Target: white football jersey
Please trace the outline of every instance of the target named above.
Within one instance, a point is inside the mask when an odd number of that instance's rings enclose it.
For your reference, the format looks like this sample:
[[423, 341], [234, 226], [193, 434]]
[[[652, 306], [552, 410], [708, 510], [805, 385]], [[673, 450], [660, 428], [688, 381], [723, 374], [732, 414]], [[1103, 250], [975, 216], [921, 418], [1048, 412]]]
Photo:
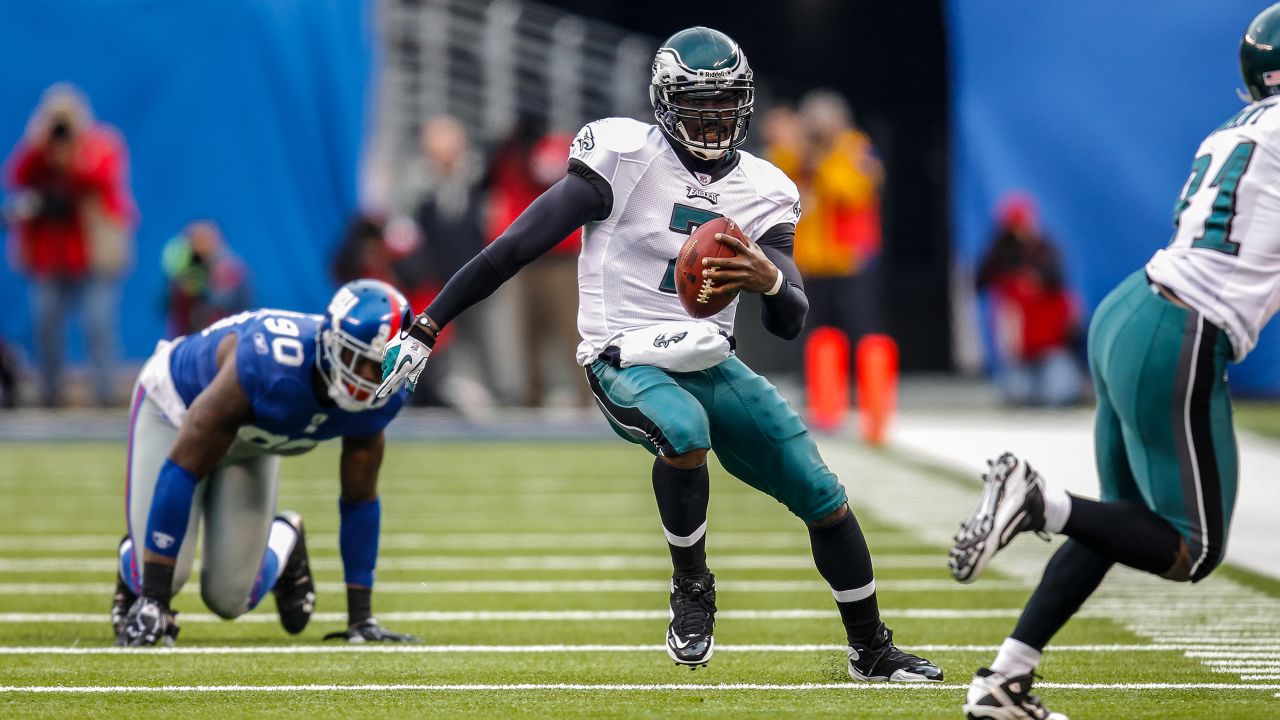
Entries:
[[1228, 332], [1238, 362], [1255, 347], [1260, 331], [1280, 307], [1280, 97], [1272, 97], [1247, 106], [1202, 141], [1175, 210], [1175, 234], [1169, 246], [1157, 252], [1145, 267], [1149, 278], [1170, 289], [1217, 326]]
[[[625, 118], [609, 118], [587, 124], [575, 137], [569, 154], [599, 174], [612, 187], [613, 201], [609, 218], [585, 225], [578, 266], [579, 282], [578, 328], [583, 339], [575, 355], [580, 365], [590, 364], [616, 333], [689, 318], [675, 291], [675, 259], [684, 243], [697, 226], [721, 215], [732, 219], [750, 239], [758, 239], [774, 225], [797, 222], [801, 213], [796, 185], [777, 167], [740, 149], [738, 165], [720, 180], [687, 170], [657, 126]], [[737, 298], [726, 309], [709, 319], [725, 332], [732, 334]]]

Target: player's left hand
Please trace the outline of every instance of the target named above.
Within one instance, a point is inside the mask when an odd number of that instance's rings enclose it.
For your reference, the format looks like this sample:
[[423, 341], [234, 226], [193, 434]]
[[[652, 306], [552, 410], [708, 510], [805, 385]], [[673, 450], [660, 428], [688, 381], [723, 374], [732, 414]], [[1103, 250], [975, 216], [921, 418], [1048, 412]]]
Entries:
[[735, 250], [737, 256], [721, 258], [704, 258], [704, 276], [714, 278], [715, 284], [710, 294], [718, 295], [741, 291], [756, 293], [762, 293], [774, 287], [781, 272], [768, 258], [757, 244], [749, 241], [744, 242], [731, 235], [717, 233], [714, 238]]
[[175, 613], [163, 604], [143, 595], [135, 601], [124, 620], [116, 641], [117, 646], [143, 647], [160, 645], [173, 646], [178, 634], [178, 627], [174, 617]]
[[406, 383], [410, 392], [414, 391], [419, 378], [431, 352], [434, 339], [415, 322], [410, 328], [389, 341], [384, 349], [382, 365], [383, 380], [375, 395], [379, 400], [399, 391]]
[[411, 635], [397, 633], [386, 629], [379, 625], [376, 619], [371, 618], [351, 626], [347, 630], [328, 633], [324, 636], [323, 640], [344, 640], [350, 643], [378, 642], [417, 643], [422, 642], [421, 638]]

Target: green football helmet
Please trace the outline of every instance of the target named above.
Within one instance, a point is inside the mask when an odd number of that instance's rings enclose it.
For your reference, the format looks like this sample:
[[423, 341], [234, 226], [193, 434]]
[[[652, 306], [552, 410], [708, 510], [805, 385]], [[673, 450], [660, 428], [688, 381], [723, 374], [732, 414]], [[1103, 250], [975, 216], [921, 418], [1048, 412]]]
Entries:
[[1240, 63], [1242, 76], [1251, 98], [1255, 101], [1280, 93], [1280, 2], [1269, 7], [1256, 16], [1249, 24], [1240, 45]]
[[753, 73], [743, 52], [731, 38], [719, 31], [699, 26], [680, 31], [666, 40], [655, 54], [649, 91], [656, 119], [669, 136], [701, 159], [719, 158], [745, 141], [754, 101]]

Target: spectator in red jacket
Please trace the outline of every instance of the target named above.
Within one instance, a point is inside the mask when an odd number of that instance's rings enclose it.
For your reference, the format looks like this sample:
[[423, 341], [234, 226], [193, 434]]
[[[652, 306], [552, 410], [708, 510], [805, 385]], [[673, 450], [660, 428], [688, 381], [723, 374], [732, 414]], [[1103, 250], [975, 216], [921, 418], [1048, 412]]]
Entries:
[[112, 376], [117, 350], [118, 296], [120, 279], [130, 260], [131, 232], [136, 213], [128, 185], [127, 148], [117, 130], [95, 121], [86, 97], [74, 86], [59, 83], [47, 89], [30, 119], [24, 136], [15, 147], [7, 164], [6, 181], [13, 193], [6, 205], [6, 214], [15, 231], [10, 238], [18, 246], [9, 254], [31, 281], [36, 351], [41, 377], [40, 390], [42, 402], [50, 407], [61, 403], [64, 331], [74, 310], [83, 310], [82, 324], [92, 367], [97, 401], [106, 406], [114, 401]]
[[1082, 373], [1073, 348], [1081, 330], [1074, 300], [1066, 285], [1059, 254], [1041, 230], [1034, 199], [1022, 193], [1013, 193], [1000, 200], [995, 236], [980, 266], [977, 283], [979, 289], [991, 291], [996, 316], [997, 382], [1004, 400], [1010, 404], [1059, 406], [1079, 401], [1082, 388]]

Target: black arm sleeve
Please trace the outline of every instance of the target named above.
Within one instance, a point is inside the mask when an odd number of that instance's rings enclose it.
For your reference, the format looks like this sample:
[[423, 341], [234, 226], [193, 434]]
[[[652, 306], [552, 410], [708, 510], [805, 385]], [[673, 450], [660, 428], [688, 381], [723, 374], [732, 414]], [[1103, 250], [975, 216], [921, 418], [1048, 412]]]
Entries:
[[776, 295], [761, 295], [762, 323], [770, 333], [788, 340], [796, 338], [803, 329], [808, 309], [808, 301], [803, 289], [803, 281], [793, 259], [795, 226], [789, 222], [771, 227], [757, 242], [767, 257], [782, 272], [784, 280], [782, 287]]
[[485, 299], [523, 267], [553, 248], [572, 232], [588, 222], [607, 218], [611, 210], [612, 198], [607, 182], [584, 165], [579, 170], [571, 172], [541, 195], [493, 242], [454, 274], [426, 310], [427, 315], [441, 328], [471, 306]]

